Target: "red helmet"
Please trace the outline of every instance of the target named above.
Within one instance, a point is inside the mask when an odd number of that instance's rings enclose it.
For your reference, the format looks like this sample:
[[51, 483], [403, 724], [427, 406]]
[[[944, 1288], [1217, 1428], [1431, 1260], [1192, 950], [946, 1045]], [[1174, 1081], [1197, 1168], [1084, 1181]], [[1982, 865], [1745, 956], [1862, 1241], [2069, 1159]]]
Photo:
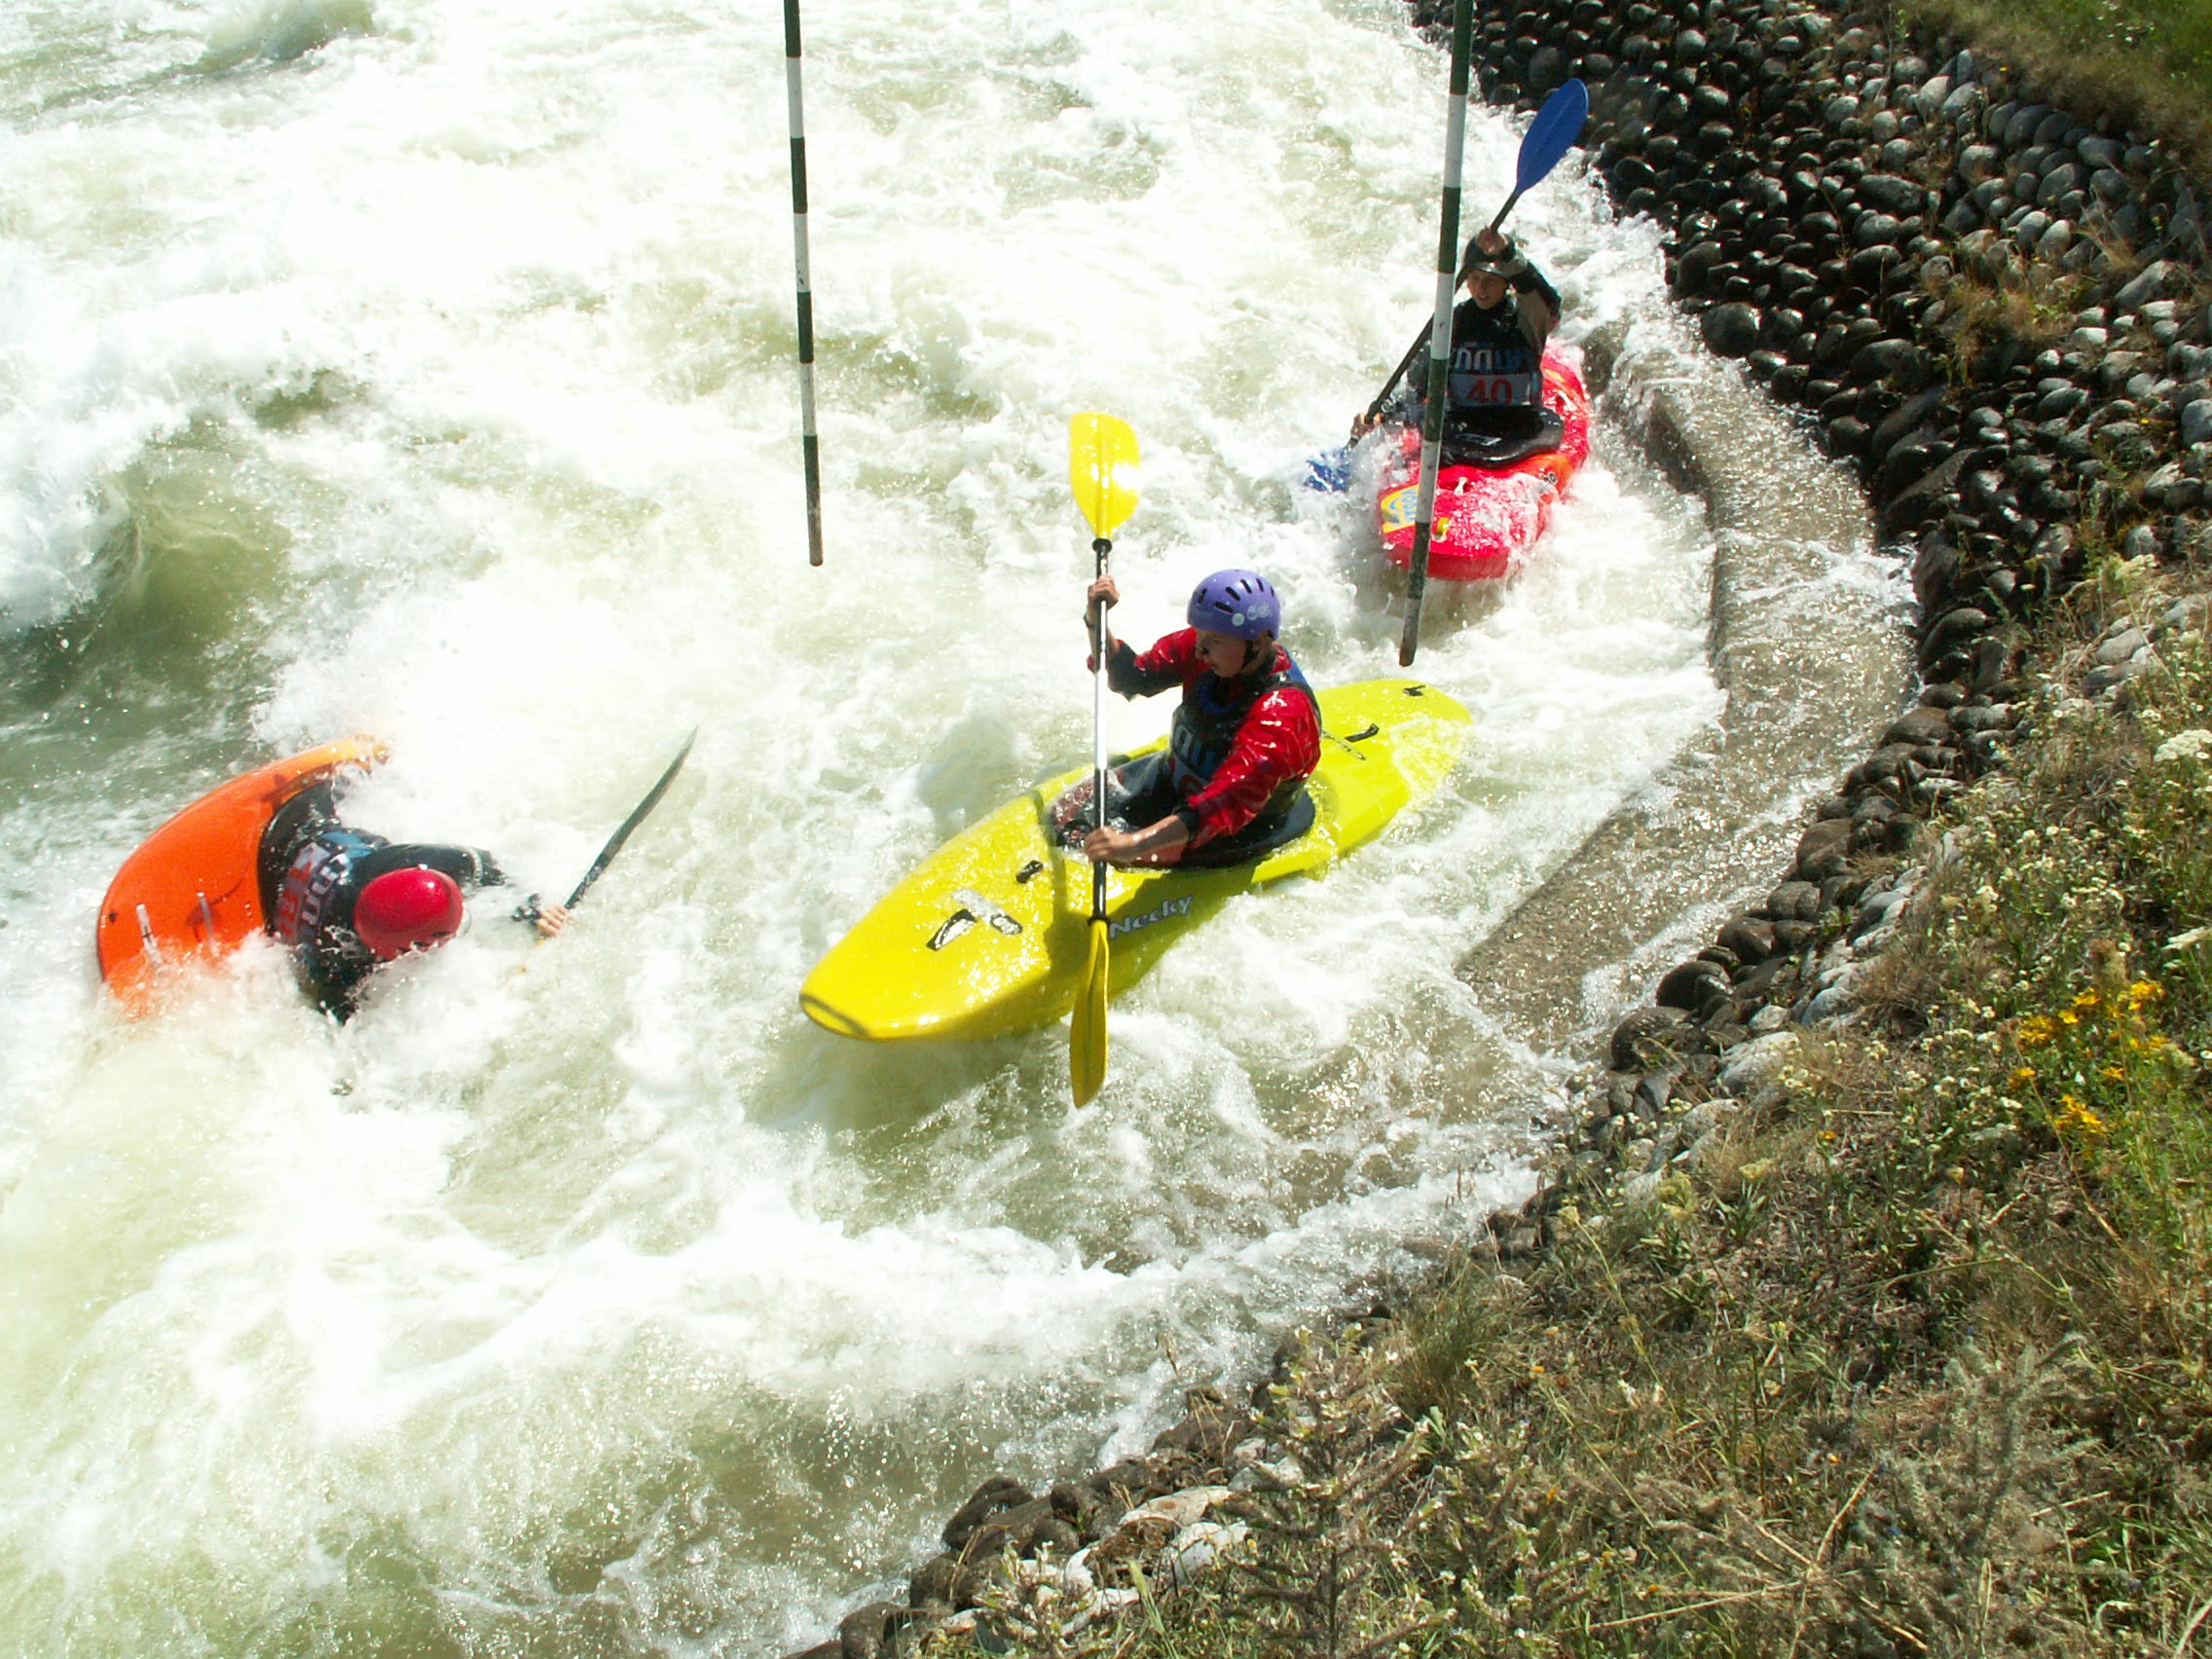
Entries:
[[382, 874], [365, 884], [356, 903], [353, 925], [361, 943], [380, 961], [387, 961], [412, 950], [433, 946], [459, 933], [465, 913], [461, 892], [454, 878], [425, 866], [414, 866]]

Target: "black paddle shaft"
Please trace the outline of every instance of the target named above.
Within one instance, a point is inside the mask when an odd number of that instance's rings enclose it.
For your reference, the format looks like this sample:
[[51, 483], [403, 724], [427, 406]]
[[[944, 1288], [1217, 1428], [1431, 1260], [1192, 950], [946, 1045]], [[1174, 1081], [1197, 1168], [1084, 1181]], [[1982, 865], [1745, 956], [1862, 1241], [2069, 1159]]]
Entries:
[[633, 832], [655, 808], [682, 767], [698, 734], [694, 728], [663, 774], [605, 845], [567, 901], [567, 907], [573, 908], [603, 873]]
[[[1105, 829], [1107, 822], [1107, 775], [1103, 758], [1102, 736], [1094, 729], [1093, 811], [1096, 828]], [[1106, 620], [1106, 607], [1102, 601], [1093, 605], [1092, 640], [1094, 674], [1102, 678], [1107, 672], [1109, 631]], [[1092, 867], [1092, 920], [1103, 920], [1106, 915], [1106, 866], [1094, 861]], [[1112, 545], [1110, 538], [1100, 535], [1093, 540], [1094, 581], [1106, 576]], [[1094, 728], [1099, 723], [1097, 705], [1101, 700], [1094, 686]]]

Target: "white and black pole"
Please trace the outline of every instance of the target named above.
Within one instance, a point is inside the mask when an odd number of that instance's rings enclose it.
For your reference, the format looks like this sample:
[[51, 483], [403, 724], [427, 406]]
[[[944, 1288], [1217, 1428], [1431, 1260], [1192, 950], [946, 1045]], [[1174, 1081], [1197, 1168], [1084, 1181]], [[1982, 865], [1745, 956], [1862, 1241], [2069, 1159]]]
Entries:
[[1400, 666], [1413, 665], [1426, 577], [1446, 408], [1454, 301], [1459, 251], [1458, 231], [1471, 47], [1472, 0], [1455, 0], [1449, 110], [1435, 289], [1414, 542], [1411, 554], [1406, 614], [1399, 654]]
[[784, 0], [796, 285], [796, 316], [804, 471], [810, 566], [820, 567], [824, 564], [819, 442], [817, 430], [814, 380], [815, 352], [807, 222], [807, 200], [802, 88], [802, 55], [798, 0]]

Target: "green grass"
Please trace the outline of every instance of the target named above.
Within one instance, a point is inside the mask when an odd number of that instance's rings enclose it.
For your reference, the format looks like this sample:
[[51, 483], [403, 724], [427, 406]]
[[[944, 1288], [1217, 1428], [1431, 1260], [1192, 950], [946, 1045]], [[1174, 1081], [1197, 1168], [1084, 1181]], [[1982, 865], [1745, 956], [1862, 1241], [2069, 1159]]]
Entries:
[[1937, 27], [1976, 43], [1976, 53], [2023, 70], [2083, 116], [2110, 113], [2124, 123], [2161, 130], [2200, 156], [2212, 150], [2212, 9], [2199, 0], [1893, 0], [1893, 12], [1903, 21]]

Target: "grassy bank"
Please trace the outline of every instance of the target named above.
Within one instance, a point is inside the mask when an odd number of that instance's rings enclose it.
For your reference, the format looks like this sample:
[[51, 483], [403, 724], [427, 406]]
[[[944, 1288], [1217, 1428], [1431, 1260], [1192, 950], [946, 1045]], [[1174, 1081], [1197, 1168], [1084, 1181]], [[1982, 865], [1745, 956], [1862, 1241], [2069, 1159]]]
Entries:
[[2126, 124], [2160, 129], [2192, 146], [2199, 156], [2212, 155], [2212, 7], [2203, 0], [1893, 0], [1896, 13], [1906, 21], [1930, 25], [1974, 42], [2003, 60], [2031, 68], [2037, 79], [2086, 117], [2109, 111]]
[[1023, 1652], [1175, 1659], [1253, 1659], [1281, 1654], [1656, 1655], [2179, 1654], [2212, 1651], [2212, 656], [2201, 610], [2162, 639], [2163, 673], [2130, 682], [2121, 707], [2067, 695], [2109, 613], [2172, 614], [2171, 595], [2118, 566], [2046, 640], [2057, 680], [1996, 776], [1962, 810], [1856, 1026], [1804, 1036], [1711, 1156], [1635, 1211], [1562, 1218], [1557, 1248], [1514, 1277], [1472, 1263], [1402, 1317], [1309, 1346], [1273, 1390], [1264, 1432], [1289, 1457], [1230, 1509], [1251, 1529], [1237, 1564], [1165, 1598], [1142, 1578], [1141, 1617], [1064, 1635], [1061, 1602], [1002, 1604], [1004, 1626]]

